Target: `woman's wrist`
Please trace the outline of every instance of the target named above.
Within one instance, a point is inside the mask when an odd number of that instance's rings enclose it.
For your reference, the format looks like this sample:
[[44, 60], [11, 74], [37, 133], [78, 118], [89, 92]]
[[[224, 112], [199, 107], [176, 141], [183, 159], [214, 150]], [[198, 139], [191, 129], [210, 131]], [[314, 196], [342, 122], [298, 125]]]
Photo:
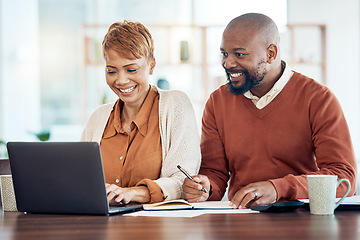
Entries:
[[135, 202], [144, 203], [150, 202], [151, 198], [149, 190], [146, 186], [135, 186], [137, 187], [133, 187], [129, 188], [131, 199], [131, 201]]

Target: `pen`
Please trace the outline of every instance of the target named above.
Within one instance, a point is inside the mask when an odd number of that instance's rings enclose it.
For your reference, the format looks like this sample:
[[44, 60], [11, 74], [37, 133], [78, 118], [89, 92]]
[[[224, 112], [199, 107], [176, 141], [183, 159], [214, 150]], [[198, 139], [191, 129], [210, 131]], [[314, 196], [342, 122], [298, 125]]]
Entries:
[[[195, 182], [193, 178], [192, 178], [188, 172], [179, 165], [177, 165], [177, 167], [183, 174], [184, 172], [184, 176], [185, 174], [187, 178], [194, 182]], [[207, 193], [206, 189], [202, 187], [201, 191], [204, 191], [202, 192]]]

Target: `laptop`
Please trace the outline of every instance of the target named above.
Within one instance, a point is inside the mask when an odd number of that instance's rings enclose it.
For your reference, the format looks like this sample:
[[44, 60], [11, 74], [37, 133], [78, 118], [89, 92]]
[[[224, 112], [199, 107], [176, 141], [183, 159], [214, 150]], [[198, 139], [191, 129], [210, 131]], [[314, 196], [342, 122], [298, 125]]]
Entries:
[[81, 214], [98, 215], [108, 215], [118, 213], [124, 213], [143, 209], [142, 205], [138, 203], [129, 204], [121, 206], [109, 206], [107, 198], [104, 176], [100, 151], [100, 145], [96, 142], [8, 142], [7, 147], [12, 175], [17, 206], [18, 211], [29, 213]]

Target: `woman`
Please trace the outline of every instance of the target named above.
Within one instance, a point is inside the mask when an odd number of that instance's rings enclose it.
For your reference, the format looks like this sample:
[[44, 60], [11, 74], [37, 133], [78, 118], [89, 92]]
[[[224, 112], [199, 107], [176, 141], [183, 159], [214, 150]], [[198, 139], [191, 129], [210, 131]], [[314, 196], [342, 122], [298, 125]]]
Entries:
[[154, 56], [154, 46], [152, 36], [146, 27], [140, 23], [128, 21], [113, 23], [104, 38], [102, 45], [104, 58], [106, 63], [106, 80], [108, 85], [119, 98], [115, 103], [107, 104], [99, 107], [90, 117], [82, 135], [81, 141], [99, 141], [102, 156], [107, 192], [109, 201], [127, 203], [131, 201], [143, 203], [151, 203], [181, 198], [182, 184], [185, 177], [177, 168], [177, 164], [188, 170], [191, 175], [197, 174], [200, 164], [200, 152], [198, 131], [193, 108], [189, 98], [181, 91], [163, 91], [149, 84], [149, 75], [153, 73], [156, 62]]

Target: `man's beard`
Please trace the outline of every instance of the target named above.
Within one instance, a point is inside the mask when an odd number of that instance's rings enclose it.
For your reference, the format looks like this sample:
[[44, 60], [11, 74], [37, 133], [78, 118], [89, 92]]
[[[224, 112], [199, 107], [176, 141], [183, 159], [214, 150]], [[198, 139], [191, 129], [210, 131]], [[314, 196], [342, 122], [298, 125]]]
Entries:
[[250, 74], [247, 70], [243, 70], [242, 72], [245, 76], [245, 83], [239, 87], [234, 87], [231, 81], [231, 78], [227, 68], [225, 71], [227, 75], [227, 86], [230, 93], [239, 96], [237, 95], [242, 95], [256, 86], [262, 81], [265, 75], [265, 74], [260, 77], [252, 76]]

